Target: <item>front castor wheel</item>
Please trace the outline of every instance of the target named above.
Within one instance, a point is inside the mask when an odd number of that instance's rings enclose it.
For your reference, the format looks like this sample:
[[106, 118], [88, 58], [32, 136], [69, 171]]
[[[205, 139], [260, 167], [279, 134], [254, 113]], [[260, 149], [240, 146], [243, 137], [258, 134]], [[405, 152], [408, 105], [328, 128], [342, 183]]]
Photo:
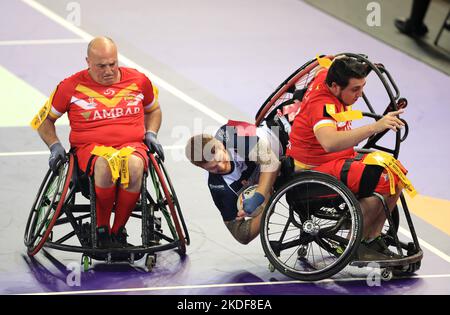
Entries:
[[275, 268], [273, 264], [269, 263], [268, 268], [270, 272], [274, 272], [275, 270]]
[[387, 281], [391, 280], [393, 277], [393, 272], [391, 268], [384, 268], [380, 270], [380, 275], [382, 279], [382, 280]]
[[145, 264], [148, 270], [148, 272], [151, 272], [153, 268], [156, 264], [156, 255], [149, 255], [151, 254], [147, 255]]

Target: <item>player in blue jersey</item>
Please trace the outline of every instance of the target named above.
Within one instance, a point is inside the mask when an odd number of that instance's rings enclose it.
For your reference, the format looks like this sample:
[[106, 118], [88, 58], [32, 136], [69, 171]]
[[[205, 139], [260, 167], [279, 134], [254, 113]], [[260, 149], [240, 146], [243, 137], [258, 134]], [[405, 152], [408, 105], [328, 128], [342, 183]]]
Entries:
[[[185, 153], [188, 159], [195, 165], [209, 171], [208, 184], [214, 203], [221, 213], [224, 223], [236, 240], [243, 244], [247, 244], [257, 236], [260, 230], [260, 223], [262, 210], [272, 192], [272, 188], [279, 171], [280, 165], [279, 158], [282, 150], [277, 137], [270, 129], [264, 126], [258, 127], [248, 123], [230, 120], [227, 124], [220, 128], [214, 137], [207, 134], [200, 134], [192, 137], [187, 141]], [[238, 211], [237, 204], [238, 196], [243, 190], [253, 185], [258, 185], [256, 191], [253, 196], [243, 201], [243, 210]]]

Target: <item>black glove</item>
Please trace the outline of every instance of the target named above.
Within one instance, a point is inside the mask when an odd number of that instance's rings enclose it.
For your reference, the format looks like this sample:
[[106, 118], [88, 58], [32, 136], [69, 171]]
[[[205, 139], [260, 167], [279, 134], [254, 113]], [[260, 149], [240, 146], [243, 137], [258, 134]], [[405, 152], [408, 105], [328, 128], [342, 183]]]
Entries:
[[55, 172], [57, 169], [57, 165], [59, 161], [63, 161], [63, 163], [66, 159], [66, 152], [64, 148], [61, 144], [60, 142], [57, 142], [50, 146], [50, 150], [49, 165], [50, 169]]
[[148, 147], [151, 153], [152, 153], [156, 152], [162, 161], [164, 161], [164, 153], [162, 145], [161, 145], [157, 139], [157, 135], [156, 133], [152, 131], [148, 131], [145, 136], [145, 143]]

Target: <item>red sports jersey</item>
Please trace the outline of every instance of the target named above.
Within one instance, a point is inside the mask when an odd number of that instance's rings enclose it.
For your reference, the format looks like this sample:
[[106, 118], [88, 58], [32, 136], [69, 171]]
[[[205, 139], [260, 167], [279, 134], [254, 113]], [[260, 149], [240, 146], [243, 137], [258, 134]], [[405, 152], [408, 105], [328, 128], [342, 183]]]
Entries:
[[322, 127], [328, 126], [335, 127], [338, 131], [351, 129], [351, 121], [341, 122], [337, 122], [331, 115], [327, 113], [326, 105], [334, 105], [337, 114], [347, 110], [345, 106], [331, 93], [326, 85], [325, 80], [327, 74], [327, 70], [321, 70], [311, 83], [302, 101], [300, 110], [295, 118], [290, 135], [290, 139], [287, 150], [287, 155], [309, 166], [317, 166], [335, 159], [342, 158], [352, 157], [355, 153], [353, 148], [337, 152], [326, 152], [318, 141], [315, 135], [315, 131]]
[[67, 111], [70, 122], [71, 130], [69, 139], [72, 147], [78, 148], [91, 143], [96, 143], [107, 146], [117, 147], [129, 142], [143, 142], [145, 130], [144, 119], [144, 112], [150, 112], [158, 108], [157, 91], [147, 77], [135, 69], [120, 67], [119, 69], [121, 76], [120, 82], [107, 86], [95, 82], [86, 70], [81, 71], [64, 80], [59, 84], [49, 100], [52, 106], [49, 117], [55, 120]]

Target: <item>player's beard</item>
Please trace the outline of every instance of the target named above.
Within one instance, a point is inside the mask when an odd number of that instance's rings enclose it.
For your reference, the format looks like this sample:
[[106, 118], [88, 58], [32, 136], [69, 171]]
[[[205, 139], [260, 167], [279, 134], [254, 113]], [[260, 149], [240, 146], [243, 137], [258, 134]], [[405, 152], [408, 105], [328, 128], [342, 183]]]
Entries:
[[342, 96], [342, 89], [336, 97], [344, 106], [348, 106], [353, 104], [348, 104], [343, 101]]

